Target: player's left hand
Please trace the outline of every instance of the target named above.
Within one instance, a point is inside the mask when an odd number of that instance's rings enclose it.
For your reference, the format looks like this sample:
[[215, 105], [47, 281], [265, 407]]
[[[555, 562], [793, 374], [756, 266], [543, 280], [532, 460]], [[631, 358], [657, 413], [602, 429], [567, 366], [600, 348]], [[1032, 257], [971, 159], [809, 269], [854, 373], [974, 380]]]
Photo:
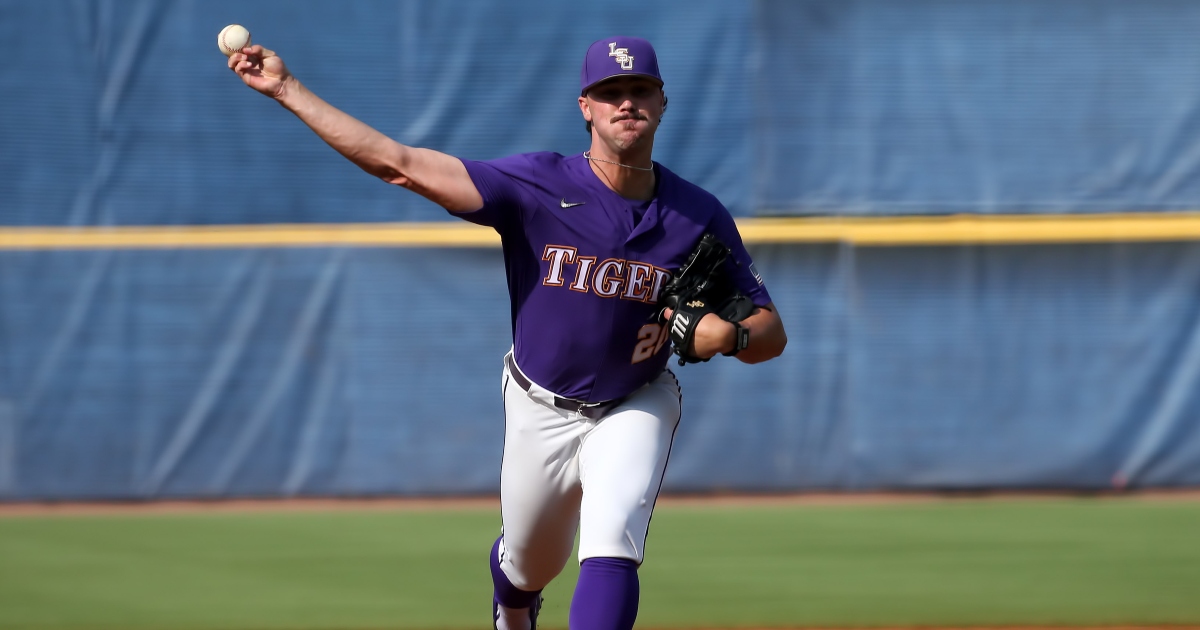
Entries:
[[[732, 351], [736, 343], [736, 327], [730, 322], [723, 319], [715, 313], [710, 313], [703, 316], [696, 327], [694, 336], [689, 348], [690, 354], [695, 357], [704, 360], [710, 359], [718, 354]], [[664, 321], [670, 322], [673, 312], [672, 308], [666, 307], [663, 311], [663, 317]]]

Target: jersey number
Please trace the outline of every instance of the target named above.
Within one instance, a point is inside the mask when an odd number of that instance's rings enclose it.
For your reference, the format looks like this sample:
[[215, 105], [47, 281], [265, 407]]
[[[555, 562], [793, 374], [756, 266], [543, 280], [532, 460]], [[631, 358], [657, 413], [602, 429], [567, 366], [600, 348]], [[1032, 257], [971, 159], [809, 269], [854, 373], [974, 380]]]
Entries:
[[669, 337], [669, 329], [657, 323], [644, 325], [638, 332], [639, 341], [634, 350], [631, 363], [636, 364], [655, 356], [660, 350]]

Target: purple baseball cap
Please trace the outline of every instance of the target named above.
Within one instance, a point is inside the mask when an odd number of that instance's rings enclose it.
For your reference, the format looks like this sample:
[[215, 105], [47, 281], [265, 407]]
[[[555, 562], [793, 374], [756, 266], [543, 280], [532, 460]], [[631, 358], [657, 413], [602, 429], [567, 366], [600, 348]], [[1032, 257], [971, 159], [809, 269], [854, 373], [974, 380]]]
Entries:
[[589, 88], [600, 82], [613, 77], [631, 75], [648, 77], [658, 82], [660, 86], [664, 83], [660, 75], [656, 54], [650, 42], [639, 38], [618, 36], [596, 41], [587, 50], [581, 74], [581, 96], [585, 95]]

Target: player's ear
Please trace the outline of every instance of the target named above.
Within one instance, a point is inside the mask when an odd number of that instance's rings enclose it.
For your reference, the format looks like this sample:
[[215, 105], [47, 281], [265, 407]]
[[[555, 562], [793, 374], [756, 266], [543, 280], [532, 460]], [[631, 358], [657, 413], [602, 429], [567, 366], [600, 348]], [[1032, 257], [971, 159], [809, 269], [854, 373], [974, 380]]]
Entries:
[[579, 106], [582, 114], [586, 122], [592, 122], [592, 117], [588, 103], [586, 97], [582, 96], [578, 99]]

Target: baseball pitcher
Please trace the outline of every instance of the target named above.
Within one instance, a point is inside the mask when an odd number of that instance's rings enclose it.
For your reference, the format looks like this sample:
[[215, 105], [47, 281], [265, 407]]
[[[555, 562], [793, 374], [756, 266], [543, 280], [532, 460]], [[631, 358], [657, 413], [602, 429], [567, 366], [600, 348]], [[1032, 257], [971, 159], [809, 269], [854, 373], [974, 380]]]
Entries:
[[231, 55], [227, 64], [248, 86], [278, 101], [336, 150], [370, 174], [429, 198], [462, 219], [494, 228], [501, 236], [511, 303], [513, 346], [500, 363], [505, 425], [501, 480], [502, 532], [488, 554], [494, 583], [492, 622], [498, 630], [536, 629], [542, 589], [564, 569], [578, 532], [580, 573], [569, 613], [572, 630], [631, 629], [640, 597], [637, 570], [643, 561], [649, 524], [681, 413], [680, 385], [667, 366], [673, 352], [681, 364], [708, 360], [721, 353], [751, 364], [777, 357], [787, 344], [782, 322], [726, 208], [715, 197], [652, 160], [654, 137], [668, 104], [654, 48], [642, 38], [612, 37], [593, 42], [584, 55], [578, 105], [591, 142], [580, 154], [531, 153], [487, 161], [462, 160], [440, 152], [402, 145], [321, 100], [289, 72], [281, 58], [255, 44]]

